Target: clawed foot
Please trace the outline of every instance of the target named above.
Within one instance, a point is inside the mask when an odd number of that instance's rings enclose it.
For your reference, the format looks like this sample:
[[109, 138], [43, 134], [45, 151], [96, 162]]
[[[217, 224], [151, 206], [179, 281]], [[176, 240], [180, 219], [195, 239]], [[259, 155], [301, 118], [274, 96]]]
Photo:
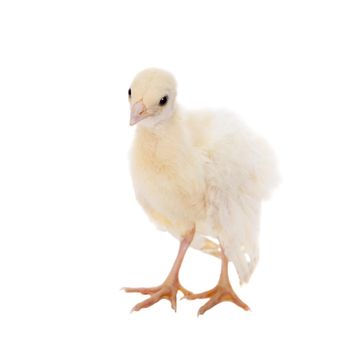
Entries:
[[251, 311], [248, 305], [247, 305], [238, 297], [229, 284], [218, 284], [216, 287], [208, 291], [202, 293], [194, 294], [192, 293], [184, 295], [183, 299], [184, 298], [191, 300], [198, 299], [210, 298], [208, 302], [201, 307], [198, 312], [198, 316], [203, 314], [210, 309], [221, 302], [228, 301], [232, 302], [247, 311]]
[[172, 307], [176, 312], [177, 304], [177, 293], [179, 290], [186, 296], [192, 295], [192, 293], [182, 287], [178, 281], [165, 281], [163, 284], [157, 287], [149, 288], [122, 288], [125, 292], [130, 293], [140, 293], [146, 295], [150, 295], [150, 297], [142, 302], [135, 305], [131, 311], [138, 311], [144, 308], [148, 308], [162, 299], [166, 299], [170, 301]]

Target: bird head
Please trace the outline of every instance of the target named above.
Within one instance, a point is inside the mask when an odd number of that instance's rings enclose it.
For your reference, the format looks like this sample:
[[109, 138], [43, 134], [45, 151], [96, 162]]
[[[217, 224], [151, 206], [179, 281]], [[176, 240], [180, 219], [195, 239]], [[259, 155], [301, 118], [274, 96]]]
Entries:
[[130, 126], [140, 122], [140, 125], [151, 127], [172, 117], [174, 111], [176, 95], [176, 82], [173, 76], [169, 73], [163, 70], [152, 68], [141, 71], [141, 72], [136, 75], [128, 91], [131, 114], [130, 112]]

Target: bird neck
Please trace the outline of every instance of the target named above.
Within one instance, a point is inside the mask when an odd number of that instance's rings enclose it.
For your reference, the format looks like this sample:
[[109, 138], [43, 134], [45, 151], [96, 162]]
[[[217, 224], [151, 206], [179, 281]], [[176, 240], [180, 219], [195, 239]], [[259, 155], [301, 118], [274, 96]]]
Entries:
[[180, 137], [183, 132], [183, 126], [181, 122], [181, 119], [178, 106], [175, 106], [174, 110], [170, 117], [150, 127], [151, 126], [142, 125], [140, 122], [140, 125], [137, 125], [137, 134], [147, 134], [151, 136], [155, 139], [171, 138], [173, 134], [178, 138], [178, 142], [182, 138]]
[[185, 129], [178, 109], [176, 108], [172, 116], [151, 128], [140, 125], [137, 128], [134, 141], [134, 146], [143, 152], [155, 154], [158, 156], [168, 158], [170, 154], [174, 156], [180, 153], [183, 154], [185, 149], [187, 148], [188, 142]]

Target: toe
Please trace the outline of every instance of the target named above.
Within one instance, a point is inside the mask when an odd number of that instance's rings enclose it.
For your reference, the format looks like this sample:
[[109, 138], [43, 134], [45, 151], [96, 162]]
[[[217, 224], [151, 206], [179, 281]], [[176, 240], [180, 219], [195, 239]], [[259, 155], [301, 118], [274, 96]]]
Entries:
[[226, 301], [230, 301], [232, 302], [246, 311], [250, 311], [250, 310], [249, 306], [242, 301], [234, 292], [233, 294], [230, 294], [227, 298], [223, 299]]
[[125, 287], [120, 290], [124, 290], [127, 293], [135, 293], [148, 294], [152, 294], [157, 292], [161, 289], [159, 287], [147, 288], [131, 288]]
[[235, 304], [240, 307], [244, 310], [247, 311], [251, 311], [250, 307], [242, 301], [240, 300], [238, 301], [234, 301]]
[[171, 305], [172, 309], [176, 312], [177, 310], [177, 306], [176, 293], [173, 293], [171, 297], [170, 298]]
[[209, 298], [213, 296], [216, 292], [216, 288], [212, 288], [214, 289], [200, 293], [196, 293], [198, 294], [191, 293], [187, 295], [184, 295], [184, 298], [191, 300], [200, 299]]
[[138, 311], [144, 308], [147, 308], [151, 306], [160, 300], [158, 297], [153, 296], [135, 305], [131, 311], [131, 312]]
[[215, 297], [212, 298], [200, 308], [197, 314], [197, 316], [203, 315], [204, 313], [219, 303], [221, 301], [217, 298], [213, 298]]
[[180, 285], [179, 288], [179, 290], [183, 293], [183, 297], [182, 295], [181, 300], [183, 299], [187, 299], [185, 298], [191, 295], [193, 295], [193, 293]]

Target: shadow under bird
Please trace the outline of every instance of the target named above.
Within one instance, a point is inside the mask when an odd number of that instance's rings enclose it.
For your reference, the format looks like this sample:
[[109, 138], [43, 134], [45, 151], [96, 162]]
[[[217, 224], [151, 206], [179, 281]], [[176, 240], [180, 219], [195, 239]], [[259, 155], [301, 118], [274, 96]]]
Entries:
[[[131, 111], [130, 125], [136, 125], [137, 129], [131, 151], [131, 174], [137, 200], [152, 221], [161, 229], [169, 232], [180, 241], [178, 254], [171, 270], [162, 284], [151, 288], [123, 288], [127, 292], [138, 292], [150, 296], [133, 307], [132, 312], [149, 307], [162, 299], [168, 299], [175, 311], [177, 303], [177, 292], [181, 291], [186, 299], [210, 298], [199, 310], [199, 316], [220, 302], [231, 301], [246, 311], [250, 309], [235, 293], [229, 280], [228, 269], [229, 262], [233, 263], [238, 274], [241, 284], [248, 282], [256, 266], [259, 256], [258, 240], [260, 212], [262, 200], [266, 199], [279, 181], [274, 154], [265, 140], [252, 132], [244, 123], [231, 113], [223, 111], [200, 110], [188, 111], [180, 107], [176, 101], [176, 81], [171, 74], [163, 70], [151, 68], [140, 72], [134, 79], [128, 92]], [[195, 294], [184, 288], [179, 282], [179, 271], [186, 252], [190, 246], [203, 252], [220, 258], [222, 263], [219, 281], [213, 289], [201, 293]]]

